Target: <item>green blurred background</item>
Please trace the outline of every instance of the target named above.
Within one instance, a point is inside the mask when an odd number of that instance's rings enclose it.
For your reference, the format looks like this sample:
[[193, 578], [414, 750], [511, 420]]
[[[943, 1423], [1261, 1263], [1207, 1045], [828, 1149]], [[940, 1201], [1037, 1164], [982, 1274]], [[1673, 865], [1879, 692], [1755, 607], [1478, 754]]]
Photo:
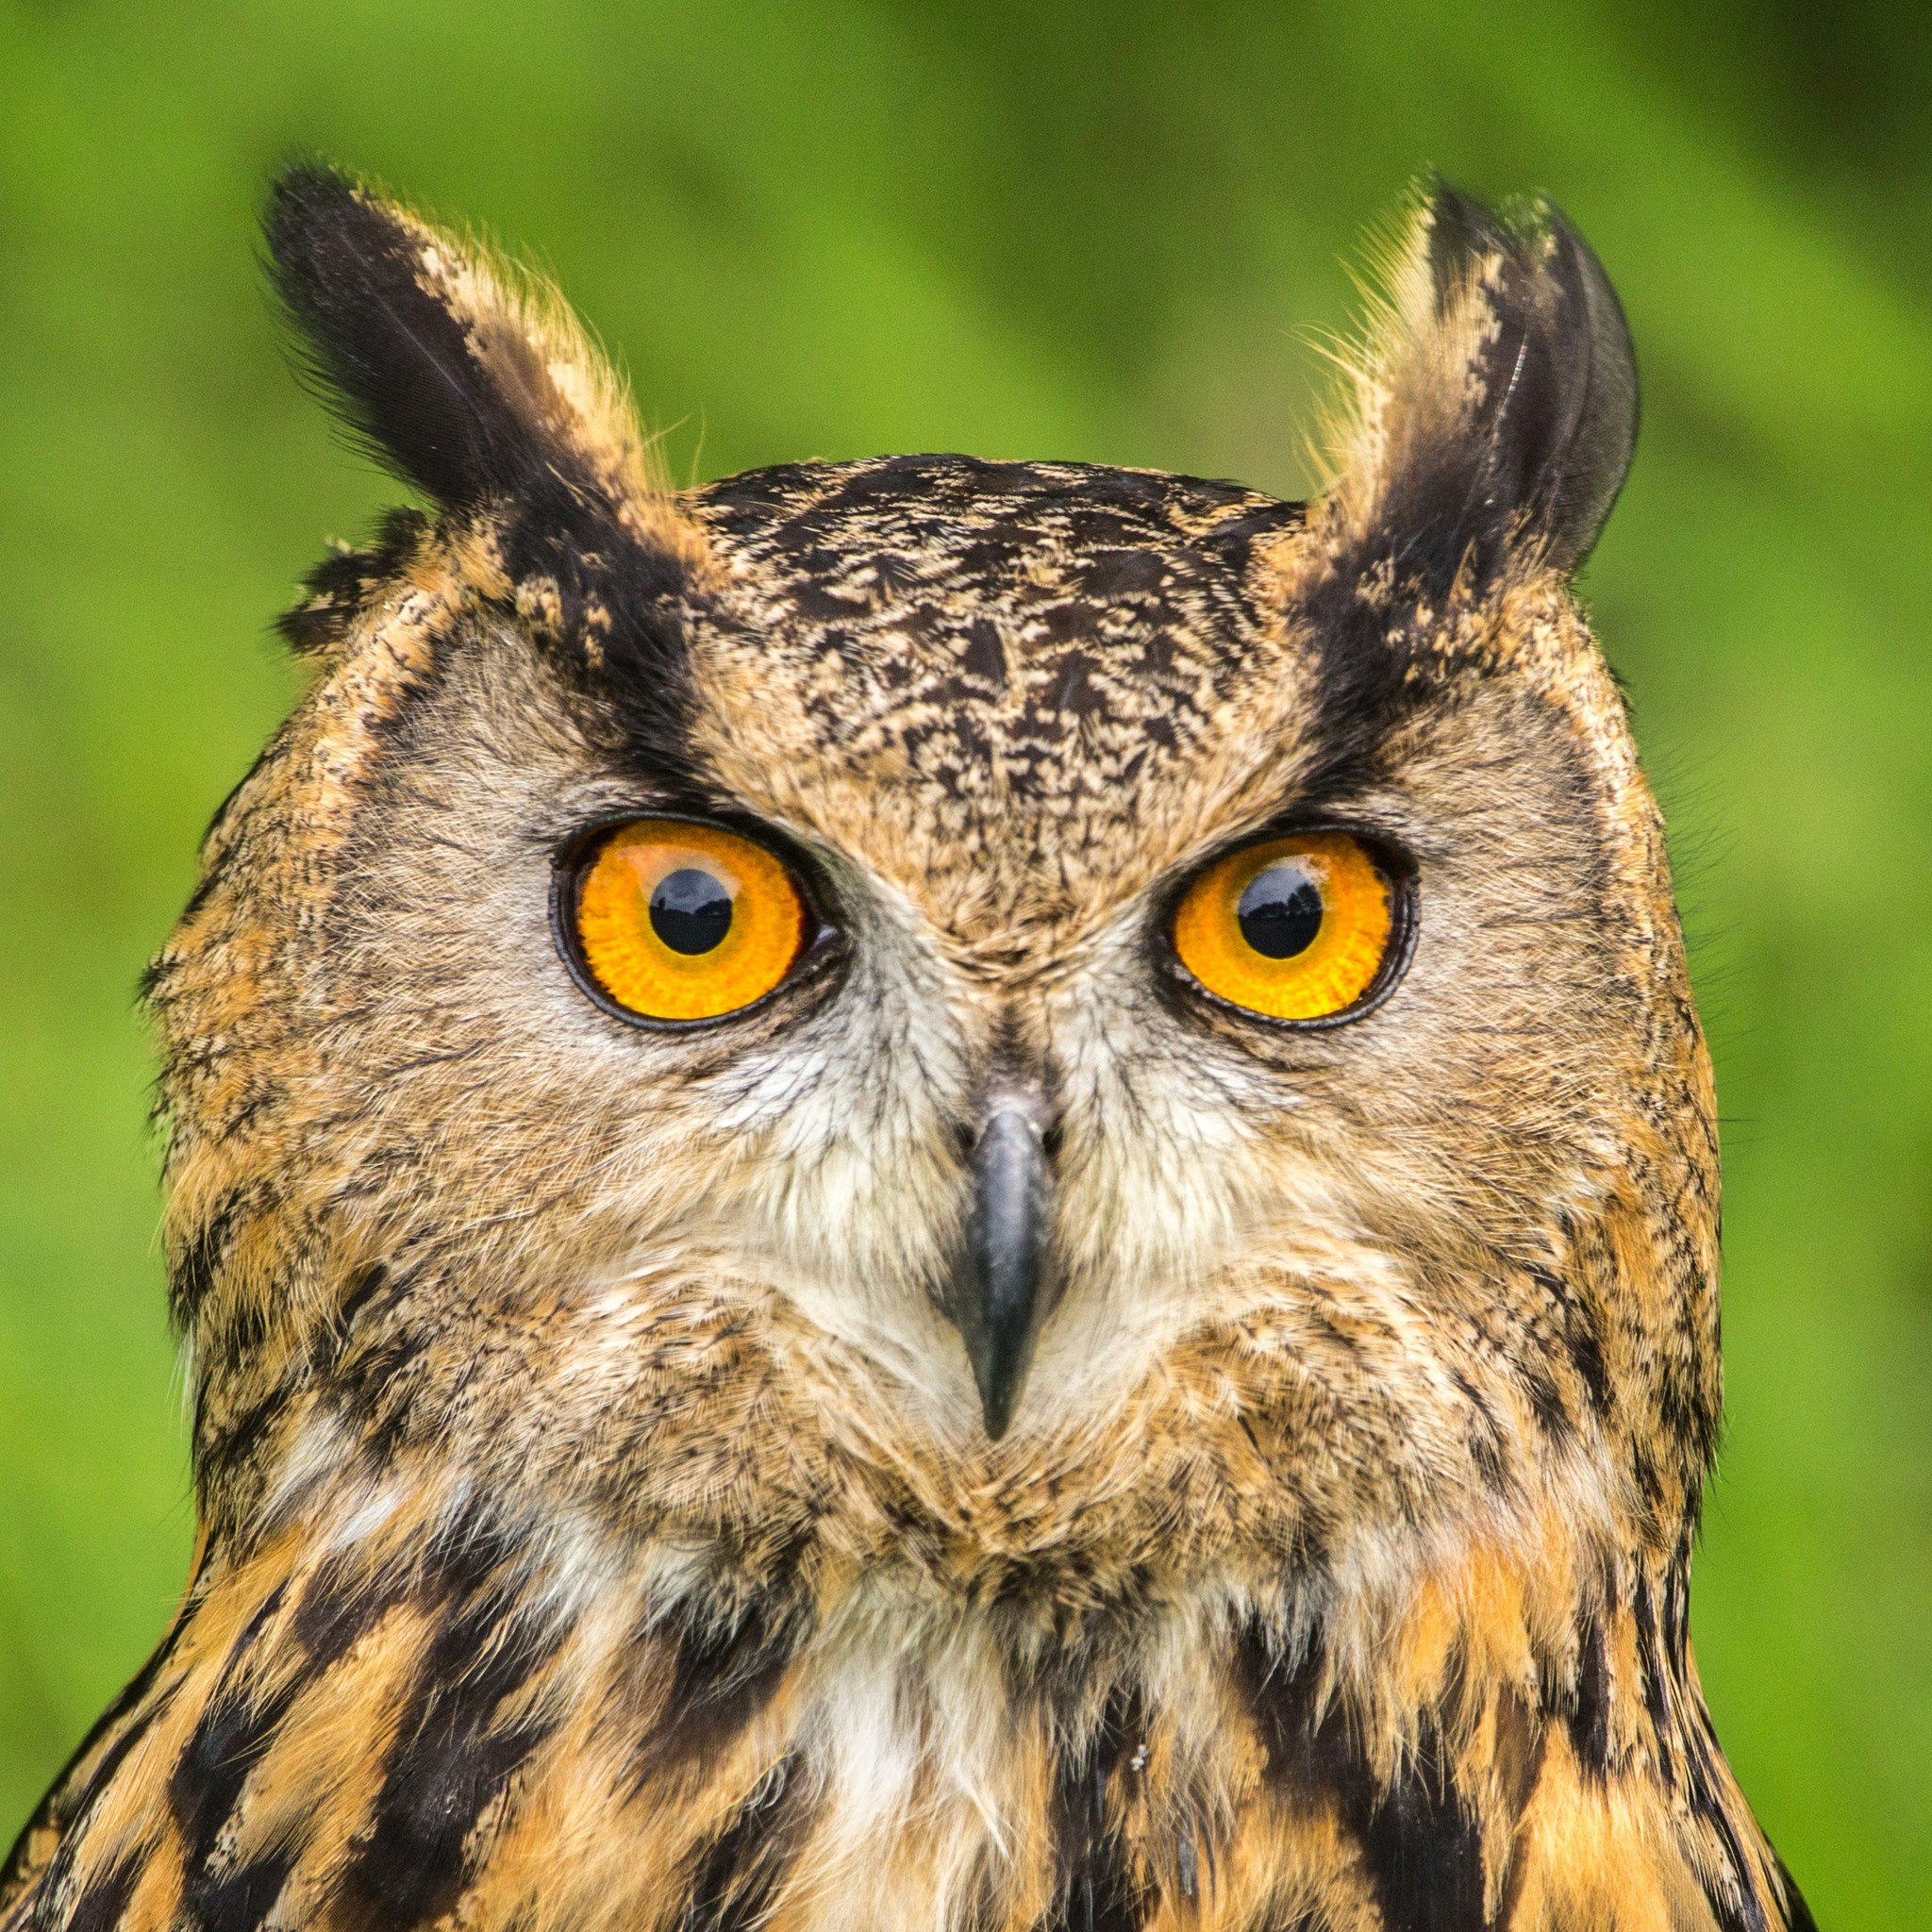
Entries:
[[328, 536], [358, 532], [394, 490], [343, 452], [285, 372], [254, 263], [253, 213], [277, 158], [316, 148], [486, 227], [552, 270], [628, 369], [681, 478], [794, 457], [938, 448], [1160, 465], [1295, 491], [1320, 362], [1305, 336], [1346, 322], [1357, 233], [1428, 162], [1483, 194], [1546, 187], [1597, 246], [1628, 305], [1646, 385], [1638, 465], [1585, 583], [1667, 807], [1725, 1116], [1730, 1431], [1697, 1576], [1695, 1628], [1710, 1700], [1741, 1777], [1827, 1928], [1932, 1926], [1932, 21], [1924, 6], [1733, 0], [1351, 5], [666, 0], [142, 7], [48, 0], [0, 6], [0, 1840], [163, 1626], [192, 1537], [179, 1383], [163, 1318], [137, 972], [187, 891], [197, 834], [296, 689], [264, 626]]

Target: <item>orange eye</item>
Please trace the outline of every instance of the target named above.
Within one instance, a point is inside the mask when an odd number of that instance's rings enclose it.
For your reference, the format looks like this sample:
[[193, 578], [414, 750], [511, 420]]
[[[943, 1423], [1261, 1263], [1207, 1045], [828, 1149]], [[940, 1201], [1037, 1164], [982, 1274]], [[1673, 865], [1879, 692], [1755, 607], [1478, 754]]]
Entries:
[[1339, 1014], [1361, 1000], [1377, 979], [1396, 930], [1393, 885], [1361, 841], [1344, 833], [1305, 833], [1269, 841], [1231, 853], [1208, 868], [1188, 890], [1174, 919], [1173, 942], [1181, 963], [1210, 994], [1260, 1014], [1283, 1020], [1315, 1020]]
[[762, 847], [721, 828], [669, 820], [641, 820], [621, 827], [602, 842], [580, 875], [574, 914], [580, 957], [597, 985], [612, 1001], [645, 1019], [698, 1021], [731, 1013], [763, 997], [783, 980], [804, 947], [808, 933], [806, 902], [785, 865]]

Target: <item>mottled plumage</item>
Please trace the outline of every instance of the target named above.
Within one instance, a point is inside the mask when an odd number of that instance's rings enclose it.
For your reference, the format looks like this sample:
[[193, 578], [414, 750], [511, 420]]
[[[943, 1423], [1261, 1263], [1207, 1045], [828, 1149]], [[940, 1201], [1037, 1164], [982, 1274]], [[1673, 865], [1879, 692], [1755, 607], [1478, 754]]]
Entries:
[[[276, 190], [268, 239], [283, 296], [352, 424], [432, 505], [323, 566], [286, 630], [315, 667], [308, 693], [215, 820], [195, 894], [148, 982], [163, 1051], [173, 1297], [192, 1364], [201, 1544], [175, 1625], [27, 1826], [0, 1892], [3, 1932], [453, 1926], [522, 1932], [1198, 1927], [1222, 1932], [1763, 1932], [1811, 1924], [1718, 1750], [1687, 1640], [1690, 1554], [1719, 1419], [1715, 1115], [1657, 824], [1617, 694], [1569, 588], [1628, 464], [1637, 392], [1621, 313], [1593, 257], [1546, 208], [1498, 219], [1440, 187], [1415, 205], [1321, 499], [1304, 508], [1223, 483], [1101, 468], [925, 457], [780, 467], [675, 493], [654, 481], [626, 402], [554, 299], [375, 194], [313, 170]], [[793, 976], [743, 1015], [675, 1031], [629, 1025], [583, 994], [553, 930], [558, 859], [590, 827], [657, 812], [703, 818], [778, 841], [833, 918]], [[1339, 1024], [1274, 1025], [1206, 997], [1163, 950], [1175, 892], [1213, 856], [1280, 824], [1358, 829], [1408, 855], [1414, 908], [1392, 991]], [[995, 1439], [955, 1322], [988, 1096], [1033, 1094], [1051, 1178], [1047, 1312], [1009, 1424]]]

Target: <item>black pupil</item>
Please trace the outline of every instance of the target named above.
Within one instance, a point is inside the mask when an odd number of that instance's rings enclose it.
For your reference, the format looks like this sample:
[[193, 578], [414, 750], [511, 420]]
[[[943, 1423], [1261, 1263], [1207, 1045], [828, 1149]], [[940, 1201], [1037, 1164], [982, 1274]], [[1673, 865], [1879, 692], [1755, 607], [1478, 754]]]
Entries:
[[691, 957], [715, 949], [726, 937], [732, 919], [732, 897], [724, 883], [708, 871], [688, 866], [670, 873], [657, 886], [650, 900], [650, 922], [658, 937], [673, 951]]
[[1323, 921], [1323, 903], [1319, 888], [1303, 864], [1291, 858], [1269, 864], [1249, 884], [1240, 898], [1236, 915], [1244, 940], [1257, 953], [1272, 959], [1286, 959], [1301, 954], [1314, 941]]

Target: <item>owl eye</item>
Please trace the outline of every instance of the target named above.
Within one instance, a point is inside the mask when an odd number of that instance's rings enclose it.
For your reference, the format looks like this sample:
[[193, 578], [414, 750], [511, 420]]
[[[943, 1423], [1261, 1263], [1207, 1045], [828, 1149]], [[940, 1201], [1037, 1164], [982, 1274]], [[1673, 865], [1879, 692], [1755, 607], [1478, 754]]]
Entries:
[[1174, 915], [1172, 937], [1175, 957], [1204, 990], [1220, 999], [1274, 1020], [1317, 1021], [1346, 1013], [1371, 993], [1389, 960], [1397, 932], [1397, 887], [1365, 841], [1341, 832], [1309, 832], [1274, 839], [1230, 853], [1208, 868], [1185, 891]]
[[574, 896], [566, 904], [576, 957], [595, 986], [615, 1005], [642, 1019], [674, 1022], [706, 1021], [745, 1008], [776, 988], [795, 964], [809, 936], [806, 898], [785, 864], [765, 848], [723, 828], [672, 820], [643, 819], [622, 825], [602, 837], [577, 869]]

